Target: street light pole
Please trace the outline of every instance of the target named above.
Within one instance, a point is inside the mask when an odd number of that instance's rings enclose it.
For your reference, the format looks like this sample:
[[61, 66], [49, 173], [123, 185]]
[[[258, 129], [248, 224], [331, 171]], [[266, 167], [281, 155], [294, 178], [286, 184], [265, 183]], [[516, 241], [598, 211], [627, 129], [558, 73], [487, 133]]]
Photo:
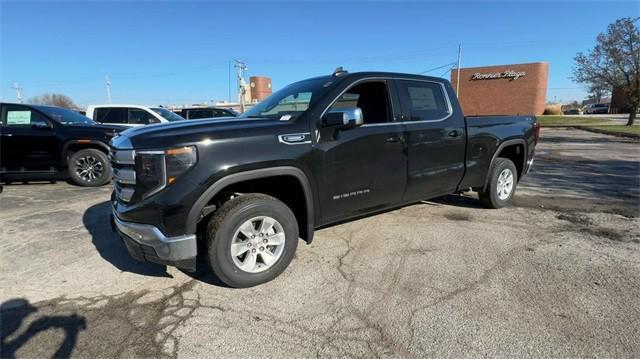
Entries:
[[457, 74], [456, 89], [456, 93], [459, 101], [460, 97], [459, 92], [460, 76], [460, 72], [461, 54], [461, 45], [460, 43], [458, 48], [457, 65]]

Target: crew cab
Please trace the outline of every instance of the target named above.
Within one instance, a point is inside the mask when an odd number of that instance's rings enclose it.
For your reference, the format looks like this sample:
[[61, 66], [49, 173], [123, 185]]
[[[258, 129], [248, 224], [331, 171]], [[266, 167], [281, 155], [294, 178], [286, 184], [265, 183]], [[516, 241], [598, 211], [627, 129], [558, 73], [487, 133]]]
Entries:
[[481, 202], [489, 208], [502, 208], [510, 203], [519, 180], [531, 169], [540, 128], [533, 116], [464, 117], [450, 82], [441, 78], [404, 74], [375, 72], [349, 73], [338, 69], [333, 75], [312, 78], [292, 84], [276, 92], [236, 119], [191, 121], [127, 130], [111, 141], [112, 159], [116, 170], [112, 200], [113, 222], [131, 255], [138, 259], [194, 270], [197, 256], [202, 255], [219, 278], [232, 287], [248, 287], [269, 281], [284, 271], [293, 257], [300, 237], [310, 244], [316, 229], [442, 195], [464, 191], [478, 191]]
[[185, 120], [181, 116], [163, 107], [149, 107], [138, 105], [116, 104], [107, 104], [105, 105], [91, 105], [87, 107], [86, 116], [101, 124], [106, 124], [117, 125], [125, 127], [134, 127], [152, 124], [180, 121]]
[[75, 183], [82, 186], [100, 186], [110, 181], [112, 176], [111, 164], [108, 158], [108, 142], [122, 129], [115, 126], [99, 125], [90, 119], [76, 112], [63, 108], [49, 106], [0, 103], [1, 120], [0, 125], [0, 177], [3, 182], [38, 180], [70, 179]]

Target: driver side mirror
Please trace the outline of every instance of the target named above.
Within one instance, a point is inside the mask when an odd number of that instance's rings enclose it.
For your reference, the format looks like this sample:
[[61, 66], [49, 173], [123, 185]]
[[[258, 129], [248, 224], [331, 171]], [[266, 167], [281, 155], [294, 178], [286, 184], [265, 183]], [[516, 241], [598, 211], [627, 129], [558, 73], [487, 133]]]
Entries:
[[352, 108], [348, 108], [331, 110], [324, 115], [322, 121], [325, 126], [330, 127], [350, 128], [359, 126], [363, 124], [363, 117], [362, 110], [357, 107]]

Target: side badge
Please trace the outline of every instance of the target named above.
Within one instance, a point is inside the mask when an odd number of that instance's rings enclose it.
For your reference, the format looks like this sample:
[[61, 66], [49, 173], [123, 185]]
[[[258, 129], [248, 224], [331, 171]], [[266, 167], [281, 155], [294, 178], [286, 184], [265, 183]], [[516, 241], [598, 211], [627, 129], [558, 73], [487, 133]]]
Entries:
[[299, 133], [295, 134], [290, 134], [280, 135], [278, 136], [279, 142], [290, 145], [305, 144], [311, 143], [311, 137], [310, 133]]

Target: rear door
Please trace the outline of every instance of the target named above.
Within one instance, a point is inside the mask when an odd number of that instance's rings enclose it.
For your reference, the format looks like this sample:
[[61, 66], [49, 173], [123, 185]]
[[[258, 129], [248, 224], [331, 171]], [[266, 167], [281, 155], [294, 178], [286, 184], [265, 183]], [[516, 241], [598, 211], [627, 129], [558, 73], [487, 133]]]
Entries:
[[14, 104], [7, 104], [2, 106], [2, 129], [0, 143], [1, 148], [0, 159], [2, 171], [8, 172], [29, 171], [47, 172], [56, 166], [58, 157], [61, 150], [61, 144], [59, 139], [56, 135], [53, 122], [40, 112], [27, 106]]
[[466, 140], [463, 114], [454, 114], [447, 89], [442, 83], [419, 80], [396, 80], [395, 83], [402, 106], [403, 120], [406, 126], [407, 152], [408, 158], [406, 200], [415, 200], [427, 198], [436, 195], [450, 193], [455, 191], [464, 174], [465, 166], [465, 144]]

